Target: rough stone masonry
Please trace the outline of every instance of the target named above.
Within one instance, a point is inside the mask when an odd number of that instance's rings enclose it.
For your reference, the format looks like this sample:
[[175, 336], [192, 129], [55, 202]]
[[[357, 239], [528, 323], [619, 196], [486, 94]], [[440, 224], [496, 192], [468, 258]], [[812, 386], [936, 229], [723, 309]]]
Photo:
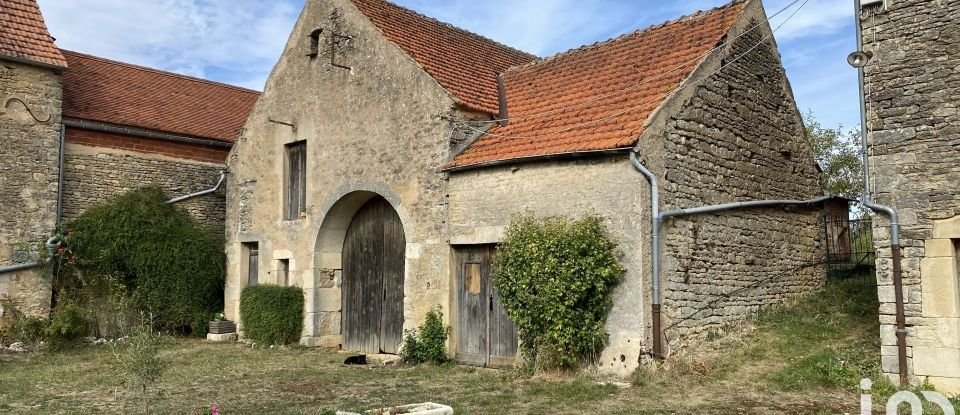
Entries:
[[[865, 6], [862, 15], [864, 50], [874, 55], [865, 68], [871, 192], [877, 202], [894, 207], [900, 215], [904, 293], [907, 326], [908, 370], [915, 381], [928, 380], [942, 390], [960, 393], [960, 292], [957, 274], [957, 249], [960, 236], [960, 120], [960, 3], [951, 1], [899, 0]], [[895, 308], [888, 220], [874, 220], [874, 234], [878, 250], [877, 275], [879, 290], [883, 370], [893, 378], [898, 372], [895, 327]]]
[[[53, 69], [14, 62], [0, 59], [0, 131], [4, 140], [0, 168], [0, 264], [28, 262], [36, 259], [36, 251], [49, 236], [55, 225], [58, 184], [58, 170], [61, 103], [61, 77]], [[8, 300], [27, 315], [42, 315], [49, 311], [50, 291], [37, 277], [35, 269], [0, 275], [0, 294], [5, 293]]]

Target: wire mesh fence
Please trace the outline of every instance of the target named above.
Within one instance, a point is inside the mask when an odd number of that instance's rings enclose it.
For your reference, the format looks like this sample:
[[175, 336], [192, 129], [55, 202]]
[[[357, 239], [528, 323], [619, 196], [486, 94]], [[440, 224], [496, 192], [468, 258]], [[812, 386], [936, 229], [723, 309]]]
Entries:
[[822, 221], [826, 239], [826, 255], [825, 262], [828, 282], [844, 280], [854, 280], [869, 284], [876, 284], [875, 274], [876, 252], [874, 247], [872, 231], [872, 223], [870, 218], [857, 219], [839, 218], [833, 218]]

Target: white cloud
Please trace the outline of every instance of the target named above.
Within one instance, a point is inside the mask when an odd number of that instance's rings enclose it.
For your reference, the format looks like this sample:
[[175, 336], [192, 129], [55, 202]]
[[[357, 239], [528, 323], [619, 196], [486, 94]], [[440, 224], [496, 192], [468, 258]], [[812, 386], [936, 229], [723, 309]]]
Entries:
[[[811, 36], [818, 36], [834, 34], [853, 23], [853, 1], [837, 0], [810, 0], [788, 21], [782, 27], [777, 33], [778, 40], [789, 40]], [[790, 4], [793, 0], [767, 0], [765, 4], [768, 15], [775, 13]], [[771, 24], [774, 28], [781, 23], [799, 7], [798, 3], [772, 20]]]
[[231, 1], [169, 0], [133, 1], [129, 0], [39, 0], [51, 33], [55, 36], [60, 47], [104, 57], [200, 77], [226, 77], [228, 81], [259, 89], [283, 48], [300, 6], [281, 1], [235, 0]]

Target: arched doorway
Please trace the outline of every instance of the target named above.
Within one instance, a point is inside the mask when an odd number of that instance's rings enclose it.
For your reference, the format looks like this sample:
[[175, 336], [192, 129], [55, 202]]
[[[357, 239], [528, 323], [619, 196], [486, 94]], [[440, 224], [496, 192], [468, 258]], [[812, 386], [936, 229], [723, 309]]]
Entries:
[[347, 229], [342, 252], [342, 299], [343, 349], [368, 353], [397, 353], [402, 339], [403, 317], [403, 293], [406, 239], [400, 217], [387, 200], [379, 196], [375, 196], [366, 202], [353, 217]]

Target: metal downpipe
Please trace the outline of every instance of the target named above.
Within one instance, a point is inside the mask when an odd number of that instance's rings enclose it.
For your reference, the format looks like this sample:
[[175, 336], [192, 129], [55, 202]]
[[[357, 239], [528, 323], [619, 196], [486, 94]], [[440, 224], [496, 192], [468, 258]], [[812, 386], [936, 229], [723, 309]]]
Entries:
[[660, 244], [659, 239], [660, 235], [661, 221], [659, 206], [659, 186], [655, 175], [639, 162], [636, 151], [630, 151], [630, 163], [646, 178], [650, 185], [651, 191], [652, 245], [651, 253], [652, 275], [652, 293], [651, 316], [653, 349], [652, 353], [654, 358], [659, 359], [663, 358], [661, 331], [661, 307], [660, 284]]
[[175, 198], [166, 201], [165, 204], [175, 204], [187, 200], [216, 192], [221, 186], [225, 180], [227, 173], [226, 171], [222, 171], [219, 180], [216, 185], [212, 188], [198, 192]]
[[[902, 387], [908, 386], [909, 382], [907, 367], [906, 338], [907, 333], [905, 319], [901, 259], [901, 249], [899, 236], [900, 226], [897, 212], [891, 207], [874, 203], [871, 199], [870, 187], [868, 133], [865, 90], [865, 76], [864, 63], [856, 67], [858, 72], [858, 83], [860, 111], [863, 174], [864, 185], [862, 203], [865, 207], [876, 212], [882, 212], [888, 216], [890, 220], [891, 253], [893, 265], [892, 276], [895, 293], [896, 329], [899, 379]], [[855, 22], [857, 52], [863, 52], [863, 34], [860, 16], [862, 8], [860, 0], [854, 0], [855, 10], [854, 16]]]

